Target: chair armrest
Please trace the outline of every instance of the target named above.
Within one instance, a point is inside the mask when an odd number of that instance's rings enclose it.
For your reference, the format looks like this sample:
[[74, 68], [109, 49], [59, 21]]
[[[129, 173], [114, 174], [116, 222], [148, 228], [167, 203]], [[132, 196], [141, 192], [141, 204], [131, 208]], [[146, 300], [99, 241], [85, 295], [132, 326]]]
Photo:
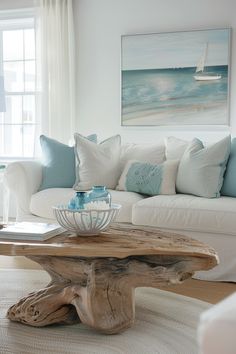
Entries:
[[229, 296], [201, 314], [199, 323], [198, 328], [198, 340], [201, 354], [231, 354], [235, 353], [236, 340], [235, 336], [236, 326], [236, 293]]
[[4, 175], [4, 182], [9, 189], [11, 194], [15, 197], [17, 206], [17, 218], [22, 215], [26, 214], [30, 214], [30, 202], [32, 194], [38, 191], [42, 181], [42, 166], [40, 161], [33, 160], [35, 161], [20, 161], [14, 162], [9, 164], [6, 169]]

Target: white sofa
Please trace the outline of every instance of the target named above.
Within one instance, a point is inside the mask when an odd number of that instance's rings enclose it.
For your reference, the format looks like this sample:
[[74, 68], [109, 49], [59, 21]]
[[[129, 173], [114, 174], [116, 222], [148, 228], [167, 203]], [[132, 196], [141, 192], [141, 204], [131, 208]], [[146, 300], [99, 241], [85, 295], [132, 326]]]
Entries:
[[[236, 282], [236, 198], [224, 197], [210, 199], [188, 195], [179, 194], [173, 195], [162, 195], [146, 198], [138, 193], [110, 190], [113, 202], [121, 204], [122, 208], [118, 220], [120, 222], [128, 222], [137, 225], [147, 225], [157, 227], [164, 230], [178, 233], [190, 236], [211, 245], [218, 253], [220, 260], [220, 264], [212, 270], [205, 272], [199, 272], [195, 277], [205, 280], [230, 281]], [[22, 161], [9, 164], [5, 173], [5, 180], [11, 192], [15, 197], [17, 205], [17, 220], [22, 221], [53, 221], [52, 205], [67, 203], [74, 194], [73, 190], [69, 188], [54, 188], [43, 190], [38, 192], [42, 177], [42, 166], [40, 162], [36, 161]]]

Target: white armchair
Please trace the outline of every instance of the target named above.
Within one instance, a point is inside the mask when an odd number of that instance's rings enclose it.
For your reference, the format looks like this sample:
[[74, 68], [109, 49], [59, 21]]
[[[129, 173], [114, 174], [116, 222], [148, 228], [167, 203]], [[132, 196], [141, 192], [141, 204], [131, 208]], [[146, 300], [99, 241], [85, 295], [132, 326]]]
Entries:
[[200, 348], [200, 354], [236, 354], [236, 335], [235, 337], [236, 329], [236, 293], [233, 294], [204, 312], [201, 316], [198, 331], [199, 342]]

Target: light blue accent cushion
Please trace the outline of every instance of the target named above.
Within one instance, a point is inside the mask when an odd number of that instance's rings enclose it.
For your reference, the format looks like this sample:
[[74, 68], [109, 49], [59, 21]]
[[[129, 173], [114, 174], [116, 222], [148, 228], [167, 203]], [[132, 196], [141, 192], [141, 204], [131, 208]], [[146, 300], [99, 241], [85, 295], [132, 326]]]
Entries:
[[204, 147], [202, 142], [196, 138], [188, 145], [180, 161], [176, 182], [177, 192], [185, 194], [191, 194], [202, 197], [210, 198], [219, 197], [221, 188], [223, 183], [223, 176], [230, 152], [230, 148], [231, 140], [229, 136], [207, 147]]
[[130, 160], [128, 161], [120, 178], [118, 183], [117, 190], [124, 190], [134, 192], [151, 196], [162, 194], [176, 194], [175, 188], [176, 174], [177, 176], [178, 161], [175, 160], [167, 161], [161, 164], [153, 164]]
[[157, 165], [153, 165], [149, 163], [144, 163], [134, 162], [130, 167], [127, 174], [125, 186], [127, 191], [131, 191], [148, 195], [156, 195], [160, 194], [160, 192], [163, 176], [163, 164]]
[[226, 196], [235, 197], [236, 197], [236, 138], [233, 138], [231, 142], [231, 150], [228, 162], [226, 167], [226, 171], [225, 173], [223, 186], [221, 190], [221, 194]]
[[[74, 185], [76, 177], [75, 164], [75, 155], [74, 148], [59, 142], [44, 135], [40, 135], [40, 141], [42, 152], [42, 162], [43, 166], [42, 177], [42, 183], [40, 187], [40, 190], [51, 188], [70, 188]], [[87, 137], [90, 141], [96, 142], [97, 138], [96, 133]]]

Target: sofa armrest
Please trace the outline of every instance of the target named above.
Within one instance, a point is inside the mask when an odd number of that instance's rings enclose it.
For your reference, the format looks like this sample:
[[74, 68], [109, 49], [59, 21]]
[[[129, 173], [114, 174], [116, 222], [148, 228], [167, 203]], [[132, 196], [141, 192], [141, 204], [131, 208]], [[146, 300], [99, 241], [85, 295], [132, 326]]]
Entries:
[[11, 194], [15, 197], [16, 201], [17, 209], [17, 220], [21, 216], [26, 214], [30, 214], [30, 202], [32, 194], [38, 191], [42, 181], [42, 166], [40, 161], [33, 160], [35, 161], [21, 161], [10, 163], [7, 167], [4, 174], [4, 182], [9, 189]]

